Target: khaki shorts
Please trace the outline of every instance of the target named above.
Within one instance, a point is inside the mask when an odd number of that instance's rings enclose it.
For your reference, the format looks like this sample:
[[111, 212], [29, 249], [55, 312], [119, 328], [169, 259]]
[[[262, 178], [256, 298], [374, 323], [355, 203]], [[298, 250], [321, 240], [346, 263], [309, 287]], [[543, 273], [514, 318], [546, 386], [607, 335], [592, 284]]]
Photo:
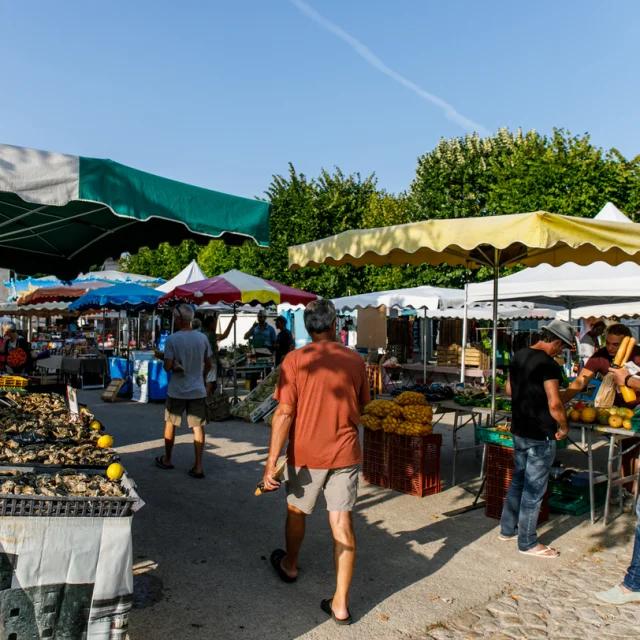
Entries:
[[167, 397], [165, 405], [165, 422], [169, 422], [175, 426], [180, 427], [182, 422], [182, 416], [186, 411], [187, 419], [188, 428], [199, 427], [204, 427], [207, 423], [206, 403], [205, 398], [189, 399], [180, 399]]
[[288, 504], [307, 514], [311, 514], [319, 496], [323, 491], [328, 511], [352, 511], [356, 503], [358, 486], [359, 465], [352, 466], [336, 469], [310, 469], [306, 467], [296, 467], [288, 465], [285, 473], [287, 500]]

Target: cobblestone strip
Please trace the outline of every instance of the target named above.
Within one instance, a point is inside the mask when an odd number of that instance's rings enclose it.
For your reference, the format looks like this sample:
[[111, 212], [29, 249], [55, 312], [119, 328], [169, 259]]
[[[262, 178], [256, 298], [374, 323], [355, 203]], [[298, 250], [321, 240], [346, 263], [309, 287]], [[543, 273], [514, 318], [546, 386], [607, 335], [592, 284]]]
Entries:
[[[474, 640], [478, 638], [490, 638], [494, 640], [562, 640], [577, 639], [581, 640], [640, 639], [640, 604], [630, 604], [618, 607], [600, 602], [594, 597], [595, 592], [606, 590], [621, 582], [631, 557], [631, 545], [590, 554], [577, 563], [550, 574], [536, 581], [526, 588], [519, 588], [490, 602], [485, 606], [468, 612], [427, 631], [426, 640]], [[549, 560], [536, 560], [540, 562], [553, 562]]]

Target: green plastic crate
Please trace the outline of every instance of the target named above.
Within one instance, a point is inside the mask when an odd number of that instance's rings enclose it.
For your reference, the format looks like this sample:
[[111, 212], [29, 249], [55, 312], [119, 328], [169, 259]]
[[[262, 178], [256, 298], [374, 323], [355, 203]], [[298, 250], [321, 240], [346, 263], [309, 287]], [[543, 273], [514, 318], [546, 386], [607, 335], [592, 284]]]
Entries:
[[[553, 512], [578, 516], [590, 511], [589, 486], [580, 487], [576, 487], [567, 482], [549, 480], [549, 504], [550, 508]], [[602, 506], [606, 499], [606, 495], [607, 487], [606, 483], [599, 483], [594, 486], [594, 499], [596, 508]]]
[[639, 408], [631, 419], [632, 431], [636, 432], [640, 432], [640, 410]]
[[[511, 433], [482, 427], [476, 427], [476, 436], [477, 440], [490, 444], [494, 444], [511, 448], [513, 448], [513, 437]], [[557, 441], [557, 448], [555, 449], [560, 450], [568, 448], [568, 439], [563, 439], [565, 440]]]

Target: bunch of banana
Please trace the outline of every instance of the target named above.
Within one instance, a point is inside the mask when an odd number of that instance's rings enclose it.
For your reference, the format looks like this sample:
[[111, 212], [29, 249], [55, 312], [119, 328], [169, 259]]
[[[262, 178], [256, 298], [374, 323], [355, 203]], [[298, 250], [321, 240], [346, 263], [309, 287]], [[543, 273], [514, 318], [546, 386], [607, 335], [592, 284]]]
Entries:
[[407, 422], [425, 424], [431, 423], [433, 418], [433, 409], [429, 406], [409, 405], [403, 407], [402, 412], [404, 417]]
[[360, 421], [363, 427], [375, 431], [382, 429], [382, 419], [365, 413], [361, 417]]
[[406, 391], [400, 394], [395, 400], [396, 403], [401, 406], [418, 405], [424, 406], [428, 404], [423, 394], [415, 392]]
[[394, 417], [402, 417], [402, 408], [393, 402], [388, 400], [379, 399], [373, 401], [366, 405], [364, 413], [368, 415], [372, 415], [379, 418], [384, 418], [390, 415]]

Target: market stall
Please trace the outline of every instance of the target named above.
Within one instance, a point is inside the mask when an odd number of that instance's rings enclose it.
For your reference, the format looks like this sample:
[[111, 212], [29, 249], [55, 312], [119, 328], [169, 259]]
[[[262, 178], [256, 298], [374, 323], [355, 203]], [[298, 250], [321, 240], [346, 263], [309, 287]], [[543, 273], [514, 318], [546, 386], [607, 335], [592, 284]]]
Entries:
[[393, 264], [442, 264], [490, 267], [493, 271], [492, 385], [490, 403], [490, 424], [495, 427], [497, 411], [496, 349], [498, 333], [499, 267], [520, 264], [532, 266], [548, 263], [556, 267], [569, 262], [585, 265], [599, 260], [614, 266], [630, 261], [640, 263], [640, 227], [631, 223], [574, 218], [541, 212], [524, 214], [494, 216], [468, 219], [432, 220], [391, 227], [343, 232], [331, 238], [289, 248], [289, 261], [292, 269], [308, 266], [351, 264], [355, 266]]

